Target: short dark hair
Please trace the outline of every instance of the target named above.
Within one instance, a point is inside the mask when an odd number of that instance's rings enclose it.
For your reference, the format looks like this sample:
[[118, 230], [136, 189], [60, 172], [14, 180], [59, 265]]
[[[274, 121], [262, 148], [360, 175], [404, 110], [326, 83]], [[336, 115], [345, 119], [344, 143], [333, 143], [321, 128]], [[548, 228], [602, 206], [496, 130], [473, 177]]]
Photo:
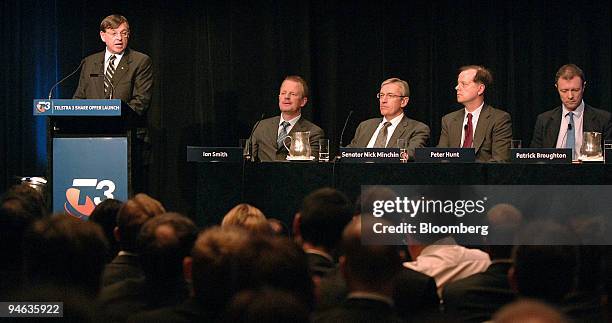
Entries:
[[561, 66], [557, 72], [555, 76], [555, 83], [556, 85], [560, 77], [566, 80], [569, 80], [576, 76], [580, 77], [583, 84], [586, 80], [583, 72], [577, 65], [573, 64], [566, 64], [562, 66]]
[[153, 217], [166, 212], [160, 202], [143, 193], [139, 193], [131, 199], [125, 202], [119, 210], [117, 216], [117, 225], [120, 235], [120, 240], [119, 244], [122, 250], [134, 252], [136, 248], [136, 241], [143, 224]]
[[334, 250], [341, 238], [342, 232], [347, 223], [349, 223], [353, 215], [353, 207], [351, 201], [341, 192], [332, 188], [322, 188], [312, 192], [303, 199], [301, 210], [300, 232], [304, 241], [308, 241], [316, 245], [323, 246], [330, 251]]
[[113, 14], [106, 17], [101, 21], [100, 26], [100, 31], [104, 32], [108, 29], [114, 29], [118, 28], [121, 24], [125, 23], [127, 26], [128, 32], [130, 29], [128, 20], [124, 16], [117, 14]]
[[492, 74], [488, 69], [483, 66], [477, 65], [466, 65], [468, 66], [463, 66], [459, 69], [459, 73], [460, 73], [467, 70], [473, 69], [477, 70], [473, 81], [477, 83], [480, 83], [488, 87], [493, 83], [493, 78]]
[[109, 256], [114, 257], [119, 250], [118, 243], [113, 234], [114, 229], [117, 225], [117, 214], [123, 203], [121, 201], [114, 199], [106, 199], [96, 206], [90, 215], [89, 220], [100, 225], [109, 243]]

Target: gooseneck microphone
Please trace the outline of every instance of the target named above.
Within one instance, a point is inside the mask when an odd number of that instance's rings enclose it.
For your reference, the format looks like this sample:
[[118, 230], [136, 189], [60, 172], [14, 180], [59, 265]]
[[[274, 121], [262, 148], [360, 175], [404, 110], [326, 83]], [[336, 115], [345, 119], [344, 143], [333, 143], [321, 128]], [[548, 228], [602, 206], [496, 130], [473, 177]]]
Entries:
[[339, 146], [341, 149], [343, 146], [343, 139], [344, 133], [345, 131], [349, 120], [354, 111], [352, 110], [351, 109], [346, 119], [342, 130], [341, 133], [340, 137]]
[[51, 100], [53, 91], [57, 86], [73, 75], [81, 68], [84, 63], [85, 59], [81, 59], [80, 63], [77, 68], [65, 77], [63, 78], [59, 81], [54, 84], [51, 88], [48, 95], [48, 99]]
[[262, 113], [259, 119], [255, 124], [252, 130], [248, 139], [248, 157], [249, 155], [251, 161], [255, 161], [256, 157], [258, 157], [253, 154], [253, 150], [252, 137], [254, 132], [257, 128], [259, 124], [263, 119], [265, 117], [265, 113]]

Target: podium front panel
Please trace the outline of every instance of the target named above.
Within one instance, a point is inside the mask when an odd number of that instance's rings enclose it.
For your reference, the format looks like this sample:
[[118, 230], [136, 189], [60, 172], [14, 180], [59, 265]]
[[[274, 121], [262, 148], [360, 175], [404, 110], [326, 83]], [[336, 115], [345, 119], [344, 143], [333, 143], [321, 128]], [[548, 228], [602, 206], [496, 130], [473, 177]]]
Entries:
[[53, 212], [63, 212], [86, 221], [96, 205], [108, 198], [112, 198], [124, 201], [128, 199], [128, 141], [126, 137], [96, 137], [92, 138], [53, 138]]

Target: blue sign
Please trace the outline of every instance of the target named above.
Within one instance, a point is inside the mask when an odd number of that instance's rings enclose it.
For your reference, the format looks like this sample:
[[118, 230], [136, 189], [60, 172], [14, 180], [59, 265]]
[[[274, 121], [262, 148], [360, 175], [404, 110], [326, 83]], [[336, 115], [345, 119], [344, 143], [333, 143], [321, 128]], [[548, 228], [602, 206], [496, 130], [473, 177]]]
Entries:
[[87, 220], [95, 207], [106, 199], [111, 198], [126, 201], [128, 197], [128, 165], [127, 154], [128, 148], [127, 137], [106, 137], [104, 138], [53, 138], [53, 212], [61, 212], [82, 219]]
[[33, 114], [36, 116], [40, 115], [45, 116], [53, 115], [54, 116], [121, 116], [121, 99], [64, 99], [42, 100], [38, 99], [33, 101]]

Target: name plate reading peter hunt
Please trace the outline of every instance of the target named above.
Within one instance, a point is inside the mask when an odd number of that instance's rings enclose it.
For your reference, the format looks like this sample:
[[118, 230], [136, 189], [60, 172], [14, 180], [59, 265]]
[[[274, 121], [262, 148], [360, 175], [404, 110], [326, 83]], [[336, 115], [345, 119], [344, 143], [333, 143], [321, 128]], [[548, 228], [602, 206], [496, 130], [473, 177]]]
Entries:
[[475, 162], [475, 150], [472, 148], [446, 148], [428, 147], [423, 148], [415, 148], [415, 162], [432, 163], [471, 163]]
[[514, 163], [525, 163], [529, 164], [533, 163], [544, 164], [565, 164], [572, 163], [572, 153], [571, 149], [543, 148], [513, 148], [511, 151], [511, 161]]
[[340, 148], [340, 152], [341, 162], [345, 163], [400, 163], [400, 152], [399, 148]]
[[243, 162], [243, 149], [238, 147], [201, 147], [187, 146], [187, 161], [190, 162]]
[[121, 116], [121, 99], [62, 99], [42, 100], [38, 99], [33, 101], [33, 115], [37, 116], [41, 115], [64, 116]]

